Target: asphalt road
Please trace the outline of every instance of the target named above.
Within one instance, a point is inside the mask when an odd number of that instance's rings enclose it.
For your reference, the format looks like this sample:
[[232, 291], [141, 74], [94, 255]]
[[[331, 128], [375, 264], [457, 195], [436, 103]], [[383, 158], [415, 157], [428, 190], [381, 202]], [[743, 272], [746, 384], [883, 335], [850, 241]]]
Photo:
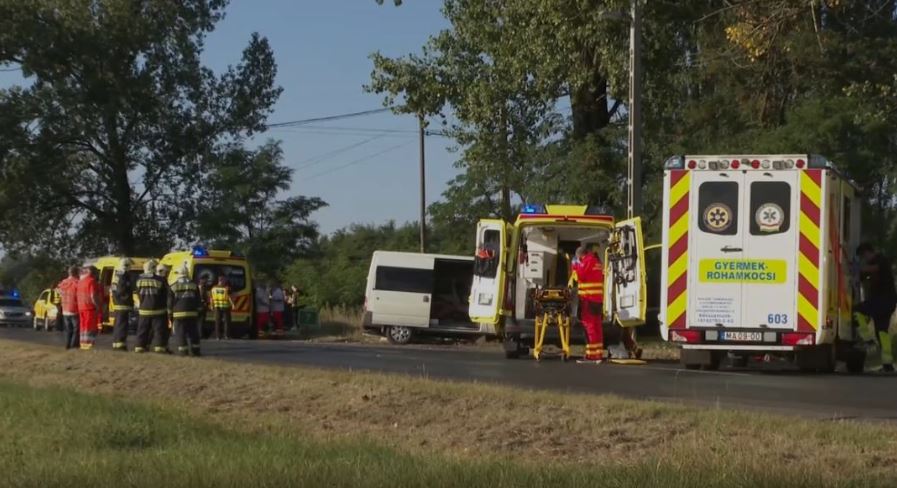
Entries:
[[[584, 365], [547, 359], [540, 362], [529, 360], [505, 360], [500, 352], [437, 346], [380, 346], [341, 344], [318, 344], [295, 341], [207, 341], [202, 345], [205, 356], [232, 361], [284, 365], [301, 365], [328, 368], [372, 371], [403, 374], [416, 377], [501, 384], [524, 388], [595, 394], [609, 393], [631, 398], [679, 402], [714, 408], [746, 409], [747, 422], [751, 411], [757, 409], [825, 419], [861, 418], [866, 419], [897, 420], [897, 376], [808, 375], [791, 372], [729, 371], [710, 372], [682, 370], [675, 363], [654, 362], [641, 366], [601, 365]], [[62, 334], [0, 328], [0, 338], [62, 346]], [[111, 347], [111, 338], [104, 336], [100, 338], [100, 347]]]

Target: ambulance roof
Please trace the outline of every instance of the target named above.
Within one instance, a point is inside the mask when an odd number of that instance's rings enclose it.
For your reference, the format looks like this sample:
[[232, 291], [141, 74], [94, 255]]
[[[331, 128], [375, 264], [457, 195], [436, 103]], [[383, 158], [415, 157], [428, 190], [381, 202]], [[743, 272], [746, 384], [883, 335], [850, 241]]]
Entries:
[[821, 155], [804, 153], [805, 154], [696, 154], [676, 155], [668, 158], [664, 164], [666, 170], [676, 169], [685, 170], [751, 170], [766, 171], [773, 170], [786, 170], [821, 169], [830, 171], [858, 190], [858, 186], [848, 176], [839, 170], [834, 162]]

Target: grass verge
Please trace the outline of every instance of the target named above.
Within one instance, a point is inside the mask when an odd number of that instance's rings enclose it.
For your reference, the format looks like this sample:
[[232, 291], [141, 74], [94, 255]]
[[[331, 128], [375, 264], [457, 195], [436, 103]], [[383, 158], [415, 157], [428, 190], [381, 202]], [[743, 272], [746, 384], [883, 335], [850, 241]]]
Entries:
[[119, 355], [104, 351], [85, 353], [0, 341], [0, 468], [12, 486], [143, 486], [163, 483], [169, 486], [541, 486], [698, 486], [702, 487], [811, 486], [897, 486], [897, 428], [889, 424], [812, 421], [753, 412], [749, 414], [584, 395], [568, 395], [382, 375], [259, 366], [170, 357]]

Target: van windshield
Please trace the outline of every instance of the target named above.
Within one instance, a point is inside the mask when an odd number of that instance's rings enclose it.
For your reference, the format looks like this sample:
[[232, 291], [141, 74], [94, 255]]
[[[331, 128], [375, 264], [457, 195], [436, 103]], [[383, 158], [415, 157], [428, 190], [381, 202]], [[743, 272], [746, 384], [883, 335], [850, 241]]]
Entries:
[[0, 307], [24, 307], [23, 303], [20, 299], [10, 298], [0, 298]]
[[239, 266], [223, 264], [196, 264], [194, 271], [194, 278], [197, 282], [202, 278], [206, 278], [208, 283], [212, 285], [217, 284], [218, 277], [223, 276], [227, 278], [231, 291], [240, 291], [246, 288], [247, 284], [246, 275], [246, 270], [243, 266]]

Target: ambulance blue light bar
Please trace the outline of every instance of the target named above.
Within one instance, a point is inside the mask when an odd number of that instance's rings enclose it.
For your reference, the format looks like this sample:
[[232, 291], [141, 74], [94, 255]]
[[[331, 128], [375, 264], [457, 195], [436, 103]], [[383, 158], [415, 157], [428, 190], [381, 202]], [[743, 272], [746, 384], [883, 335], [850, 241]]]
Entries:
[[664, 169], [672, 170], [673, 169], [685, 169], [685, 158], [680, 155], [676, 155], [678, 156], [673, 156], [667, 159], [664, 164]]
[[195, 257], [208, 257], [208, 252], [204, 247], [200, 246], [194, 246], [192, 249], [192, 255]]
[[21, 296], [21, 295], [18, 289], [13, 289], [10, 295], [14, 298], [20, 298]]
[[546, 214], [546, 209], [545, 205], [541, 204], [527, 204], [522, 207], [521, 213], [526, 214]]

